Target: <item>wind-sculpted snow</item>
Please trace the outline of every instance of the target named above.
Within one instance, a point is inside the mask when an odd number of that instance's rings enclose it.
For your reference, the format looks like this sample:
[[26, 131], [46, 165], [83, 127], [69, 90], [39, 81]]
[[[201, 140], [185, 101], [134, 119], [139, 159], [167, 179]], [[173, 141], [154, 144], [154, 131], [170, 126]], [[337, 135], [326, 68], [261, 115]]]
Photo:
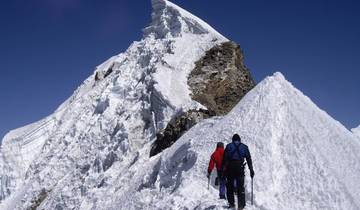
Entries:
[[1, 183], [0, 200], [1, 200], [8, 196], [16, 188], [18, 184], [22, 183], [27, 169], [32, 162], [39, 154], [45, 142], [52, 134], [58, 121], [57, 116], [58, 116], [58, 112], [53, 115], [37, 122], [10, 132], [4, 137], [3, 142], [5, 142], [1, 145], [0, 162], [0, 169], [1, 167], [0, 176]]

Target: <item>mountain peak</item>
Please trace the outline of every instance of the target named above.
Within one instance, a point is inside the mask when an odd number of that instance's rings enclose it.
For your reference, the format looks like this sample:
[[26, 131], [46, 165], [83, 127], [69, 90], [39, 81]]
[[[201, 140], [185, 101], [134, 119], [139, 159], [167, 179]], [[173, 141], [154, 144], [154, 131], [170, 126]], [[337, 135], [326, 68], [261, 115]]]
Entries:
[[[290, 91], [294, 89], [295, 89], [290, 82], [286, 80], [285, 76], [280, 72], [276, 72], [271, 76], [269, 76], [264, 79], [259, 85], [258, 89], [267, 90], [274, 90], [278, 89], [282, 91]], [[285, 86], [289, 87], [286, 89], [282, 88]]]
[[[217, 32], [202, 20], [166, 0], [152, 0], [152, 20], [150, 26], [144, 29], [144, 38], [132, 44], [125, 52], [111, 58], [98, 66], [93, 74], [51, 115], [40, 121], [13, 131], [6, 136], [0, 148], [0, 209], [120, 209], [168, 209], [222, 209], [226, 201], [218, 202], [216, 188], [210, 185], [204, 175], [210, 156], [217, 141], [229, 142], [233, 133], [238, 133], [252, 152], [257, 179], [253, 180], [255, 188], [254, 209], [359, 209], [360, 183], [358, 179], [360, 168], [360, 145], [355, 137], [346, 128], [322, 111], [278, 72], [268, 77], [253, 88], [238, 102], [229, 104], [238, 93], [232, 94], [246, 89], [237, 82], [249, 79], [240, 48]], [[191, 84], [205, 87], [198, 95], [226, 105], [226, 114], [231, 109], [229, 114], [210, 118], [199, 122], [207, 112], [203, 104], [193, 98], [196, 89]], [[171, 138], [161, 148], [161, 153], [149, 158], [153, 143], [164, 133]], [[208, 95], [207, 89], [217, 94]], [[194, 83], [187, 81], [193, 75]], [[235, 73], [241, 69], [242, 75]], [[195, 117], [189, 119], [188, 113]], [[199, 78], [197, 72], [204, 75]], [[248, 188], [245, 194], [251, 194]], [[245, 183], [249, 183], [248, 175]]]
[[294, 87], [292, 83], [287, 80], [281, 72], [275, 72], [272, 76], [268, 76], [263, 80], [251, 91], [242, 99], [235, 109], [237, 110], [242, 109], [246, 107], [266, 101], [266, 108], [271, 112], [277, 112], [288, 111], [287, 107], [290, 106], [297, 101], [301, 101], [304, 107], [311, 107], [311, 109], [319, 109], [312, 101], [299, 90], [295, 87]]
[[213, 34], [215, 38], [226, 40], [226, 38], [224, 37], [204, 21], [185, 10], [167, 0], [152, 0], [152, 20], [150, 26], [146, 27], [143, 31], [145, 37], [152, 34], [157, 38], [164, 38], [168, 36], [176, 37], [180, 36], [184, 33], [197, 34], [205, 34], [209, 33]]
[[273, 75], [273, 77], [277, 79], [278, 80], [286, 81], [285, 77], [284, 76], [281, 72], [275, 72]]

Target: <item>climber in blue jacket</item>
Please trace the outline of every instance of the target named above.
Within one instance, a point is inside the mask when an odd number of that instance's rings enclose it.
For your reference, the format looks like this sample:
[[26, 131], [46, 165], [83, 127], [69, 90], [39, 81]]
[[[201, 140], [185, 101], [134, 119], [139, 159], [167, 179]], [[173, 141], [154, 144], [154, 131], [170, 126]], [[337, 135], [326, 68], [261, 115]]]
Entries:
[[244, 180], [245, 174], [244, 170], [245, 166], [245, 159], [248, 166], [250, 173], [251, 178], [255, 177], [254, 176], [254, 172], [250, 152], [247, 145], [243, 144], [239, 135], [235, 133], [232, 138], [232, 142], [227, 145], [224, 153], [223, 162], [221, 171], [222, 175], [226, 177], [227, 181], [227, 186], [226, 184], [227, 192], [227, 198], [229, 203], [229, 207], [231, 208], [235, 207], [234, 194], [234, 183], [236, 183], [236, 188], [238, 199], [238, 209], [240, 210], [245, 207], [245, 195]]

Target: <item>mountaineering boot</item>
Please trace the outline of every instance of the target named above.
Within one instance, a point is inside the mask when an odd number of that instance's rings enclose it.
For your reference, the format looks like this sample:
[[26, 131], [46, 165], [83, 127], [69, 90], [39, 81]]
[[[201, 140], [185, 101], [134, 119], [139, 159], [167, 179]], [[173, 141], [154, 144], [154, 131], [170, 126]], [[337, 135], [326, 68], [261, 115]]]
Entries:
[[228, 209], [235, 209], [235, 205], [231, 204], [229, 204]]

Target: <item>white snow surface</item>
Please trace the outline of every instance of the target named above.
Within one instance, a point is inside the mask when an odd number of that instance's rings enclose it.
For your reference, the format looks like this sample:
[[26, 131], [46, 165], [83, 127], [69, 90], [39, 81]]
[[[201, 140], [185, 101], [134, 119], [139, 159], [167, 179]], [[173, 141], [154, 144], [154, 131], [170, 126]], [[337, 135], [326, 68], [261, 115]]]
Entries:
[[[265, 79], [246, 95], [228, 115], [204, 120], [182, 136], [174, 145], [150, 159], [149, 152], [157, 131], [165, 127], [169, 120], [179, 112], [203, 106], [190, 99], [186, 79], [196, 61], [211, 47], [227, 40], [203, 21], [168, 1], [153, 0], [152, 24], [144, 30], [144, 39], [133, 43], [126, 52], [113, 57], [97, 67], [96, 71], [50, 116], [38, 122], [11, 132], [4, 138], [0, 151], [1, 200], [0, 209], [27, 209], [40, 199], [41, 190], [45, 190], [45, 196], [38, 209], [184, 209], [223, 209], [227, 202], [218, 199], [218, 193], [213, 184], [207, 189], [206, 168], [217, 141], [229, 142], [233, 133], [239, 133], [251, 151], [255, 168], [254, 191], [254, 207], [248, 202], [246, 209], [274, 210], [279, 209], [360, 209], [360, 144], [354, 135], [338, 122], [321, 110], [308, 98], [295, 88], [279, 73]], [[250, 181], [247, 174], [246, 183], [246, 196], [249, 202]], [[94, 82], [95, 72], [101, 75], [101, 80]], [[113, 72], [104, 77], [110, 68]]]
[[358, 128], [353, 128], [351, 131], [358, 137], [360, 138], [360, 126], [356, 127]]

